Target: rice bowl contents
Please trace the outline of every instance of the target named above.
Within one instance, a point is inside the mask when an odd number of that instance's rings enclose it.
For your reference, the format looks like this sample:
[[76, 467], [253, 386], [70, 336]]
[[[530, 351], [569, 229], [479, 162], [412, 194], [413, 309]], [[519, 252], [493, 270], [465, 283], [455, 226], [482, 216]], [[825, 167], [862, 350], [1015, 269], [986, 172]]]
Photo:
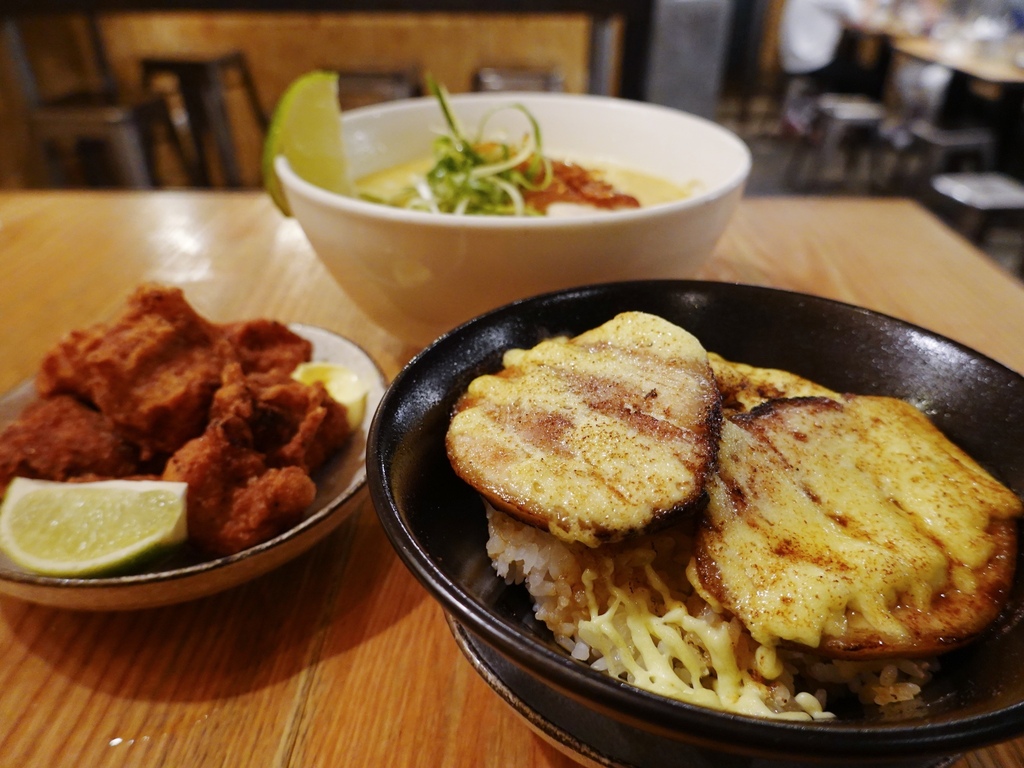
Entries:
[[825, 659], [814, 654], [757, 643], [739, 620], [722, 616], [702, 595], [691, 561], [694, 531], [686, 523], [618, 545], [606, 545], [599, 550], [565, 542], [495, 510], [488, 510], [488, 553], [498, 575], [509, 583], [524, 584], [533, 599], [535, 614], [573, 658], [648, 691], [693, 704], [740, 714], [786, 720], [826, 720], [836, 716], [826, 708], [830, 700], [854, 693], [864, 705], [911, 704], [939, 666], [935, 658], [855, 661]]
[[[652, 693], [727, 712], [783, 720], [820, 720], [835, 717], [837, 702], [853, 697], [866, 707], [897, 707], [904, 715], [938, 668], [938, 654], [973, 640], [1005, 606], [1016, 559], [1016, 520], [1024, 510], [1020, 499], [946, 439], [918, 410], [901, 400], [840, 395], [790, 373], [734, 364], [710, 354], [724, 417], [717, 469], [707, 477], [710, 504], [658, 527], [637, 528], [629, 535], [596, 543], [487, 503], [488, 555], [499, 578], [526, 587], [536, 616], [572, 658]], [[783, 530], [785, 541], [772, 540], [733, 552], [733, 574], [783, 573], [790, 565], [829, 580], [829, 567], [844, 568], [840, 550], [863, 536], [863, 551], [871, 553], [876, 534], [879, 548], [899, 552], [901, 531], [914, 524], [903, 518], [923, 513], [935, 536], [936, 525], [948, 533], [925, 559], [934, 572], [925, 595], [913, 568], [893, 568], [891, 559], [867, 557], [873, 567], [871, 607], [888, 621], [864, 632], [864, 602], [856, 589], [845, 596], [826, 633], [811, 623], [810, 633], [782, 636], [746, 607], [734, 581], [721, 581], [716, 570], [725, 553], [707, 537], [724, 526], [723, 513], [735, 514], [753, 526], [771, 525], [747, 510], [747, 500], [792, 507], [794, 494], [776, 490], [792, 485], [823, 512], [824, 522], [796, 505], [797, 521]], [[744, 423], [770, 427], [777, 422], [779, 436], [796, 446], [781, 454], [793, 467], [808, 464], [804, 475], [723, 438]], [[801, 604], [803, 592], [818, 590], [821, 583], [789, 579], [781, 592], [770, 593], [774, 614], [812, 615], [819, 609]], [[763, 479], [757, 488], [719, 483], [724, 450], [733, 466], [741, 451], [751, 477]], [[965, 480], [950, 477], [950, 462], [957, 464], [983, 496], [973, 501], [949, 488]], [[848, 469], [835, 473], [836, 451], [869, 470], [847, 488]], [[848, 537], [826, 535], [830, 525], [849, 525]], [[489, 503], [492, 496], [456, 469]], [[894, 430], [877, 429], [878, 420], [897, 422]], [[798, 419], [791, 422], [770, 418], [780, 411]], [[806, 451], [825, 456], [817, 464]]]

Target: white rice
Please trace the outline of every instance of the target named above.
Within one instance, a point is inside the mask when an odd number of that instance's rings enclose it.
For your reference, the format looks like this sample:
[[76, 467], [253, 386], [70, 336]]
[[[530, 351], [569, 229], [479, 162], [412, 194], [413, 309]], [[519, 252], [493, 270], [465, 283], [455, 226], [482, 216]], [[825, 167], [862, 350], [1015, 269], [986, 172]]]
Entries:
[[521, 523], [500, 512], [488, 509], [490, 537], [486, 547], [497, 574], [509, 583], [524, 584], [533, 598], [535, 615], [551, 630], [558, 643], [574, 658], [642, 688], [685, 701], [727, 711], [781, 719], [827, 719], [835, 716], [826, 709], [829, 699], [854, 694], [865, 705], [910, 707], [938, 665], [932, 660], [838, 661], [757, 644], [738, 620], [723, 617], [701, 596], [692, 558], [693, 536], [686, 523], [630, 542], [593, 549], [565, 543], [546, 532]]

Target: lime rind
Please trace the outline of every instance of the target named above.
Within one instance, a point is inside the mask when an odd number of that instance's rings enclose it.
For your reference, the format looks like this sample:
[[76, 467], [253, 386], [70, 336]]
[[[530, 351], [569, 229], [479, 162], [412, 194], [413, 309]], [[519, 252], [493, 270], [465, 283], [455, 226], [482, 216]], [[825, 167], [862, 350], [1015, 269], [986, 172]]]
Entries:
[[0, 546], [10, 559], [23, 568], [42, 575], [61, 577], [86, 577], [121, 574], [134, 570], [177, 547], [187, 539], [186, 484], [155, 481], [135, 481], [119, 480], [90, 483], [64, 483], [14, 478], [0, 508]]
[[263, 149], [262, 168], [264, 187], [277, 207], [286, 215], [291, 216], [291, 208], [275, 168], [277, 156], [284, 156], [295, 173], [309, 183], [335, 193], [350, 195], [353, 189], [349, 174], [346, 154], [342, 135], [341, 110], [338, 101], [338, 80], [336, 72], [314, 71], [302, 75], [290, 84], [276, 106], [268, 130]]

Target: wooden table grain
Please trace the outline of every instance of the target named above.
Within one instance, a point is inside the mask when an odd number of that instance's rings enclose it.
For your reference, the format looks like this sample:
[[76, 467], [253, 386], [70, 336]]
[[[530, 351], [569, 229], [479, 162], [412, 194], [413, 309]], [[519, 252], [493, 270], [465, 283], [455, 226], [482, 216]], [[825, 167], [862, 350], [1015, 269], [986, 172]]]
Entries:
[[[439, 608], [397, 559], [364, 495], [352, 519], [305, 555], [255, 581], [212, 597], [167, 608], [121, 613], [62, 612], [0, 597], [0, 766], [257, 766], [508, 766], [566, 768], [574, 761], [537, 735], [480, 679], [457, 650]], [[369, 350], [390, 377], [416, 352], [380, 331], [349, 303], [317, 261], [295, 221], [283, 219], [260, 193], [156, 192], [23, 192], [0, 194], [0, 391], [31, 375], [44, 352], [64, 331], [109, 317], [135, 285], [146, 280], [180, 285], [198, 310], [219, 321], [259, 315], [320, 325], [348, 336]], [[799, 290], [853, 303], [906, 319], [975, 347], [1016, 371], [1024, 371], [1024, 286], [914, 203], [900, 200], [774, 198], [745, 200], [701, 277]], [[966, 755], [955, 768], [1024, 767], [1024, 739]]]

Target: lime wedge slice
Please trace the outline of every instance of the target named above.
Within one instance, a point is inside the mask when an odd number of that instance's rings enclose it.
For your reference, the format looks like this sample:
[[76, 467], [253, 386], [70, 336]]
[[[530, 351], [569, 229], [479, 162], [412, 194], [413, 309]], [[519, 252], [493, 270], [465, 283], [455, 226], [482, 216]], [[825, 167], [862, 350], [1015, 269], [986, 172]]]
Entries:
[[9, 486], [0, 509], [0, 547], [15, 563], [40, 574], [65, 577], [95, 576], [127, 572], [186, 540], [187, 532], [185, 496], [188, 484], [177, 482], [114, 480], [89, 483], [65, 483], [15, 478]]
[[354, 430], [358, 428], [362, 422], [365, 412], [368, 387], [354, 372], [342, 365], [323, 362], [306, 362], [296, 367], [292, 374], [292, 378], [306, 384], [321, 382], [332, 398], [346, 407], [349, 426]]
[[352, 193], [342, 133], [336, 72], [314, 71], [301, 76], [291, 83], [277, 104], [269, 126], [263, 149], [262, 168], [264, 187], [280, 210], [286, 215], [291, 215], [290, 207], [274, 168], [274, 160], [281, 155], [285, 156], [294, 172], [303, 179], [326, 190], [347, 195]]

